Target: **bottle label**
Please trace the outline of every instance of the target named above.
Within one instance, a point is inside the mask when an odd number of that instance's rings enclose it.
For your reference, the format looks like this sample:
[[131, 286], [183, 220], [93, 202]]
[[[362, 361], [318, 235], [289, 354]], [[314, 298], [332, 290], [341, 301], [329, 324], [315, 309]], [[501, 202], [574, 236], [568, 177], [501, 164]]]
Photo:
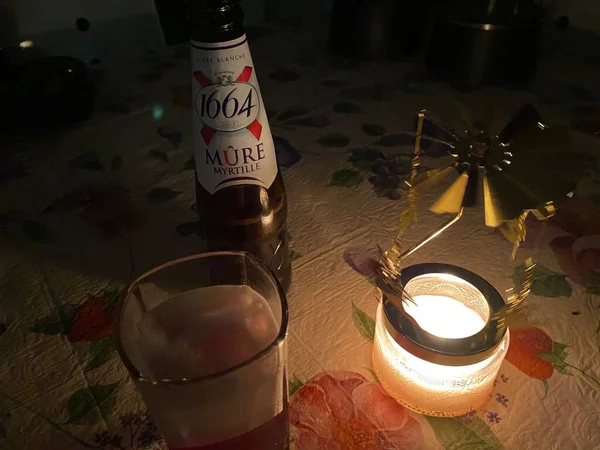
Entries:
[[235, 40], [217, 43], [203, 43], [191, 41], [193, 113], [193, 151], [198, 181], [212, 195], [219, 190], [229, 186], [253, 184], [269, 188], [274, 181], [278, 170], [274, 145], [246, 37], [245, 35]]

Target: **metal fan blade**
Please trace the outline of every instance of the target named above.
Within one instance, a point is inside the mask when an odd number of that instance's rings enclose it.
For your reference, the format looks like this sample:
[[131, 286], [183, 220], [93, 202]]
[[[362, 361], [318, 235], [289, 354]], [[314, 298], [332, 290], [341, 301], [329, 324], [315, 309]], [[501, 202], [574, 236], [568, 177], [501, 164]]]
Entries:
[[458, 213], [462, 208], [463, 202], [469, 179], [469, 176], [467, 172], [463, 172], [430, 208], [432, 212], [437, 214], [454, 213]]
[[513, 250], [511, 254], [511, 258], [514, 262], [520, 245], [525, 241], [527, 234], [527, 228], [526, 221], [530, 211], [526, 211], [519, 216], [518, 218], [505, 222], [496, 229], [502, 233], [507, 240], [513, 244]]
[[[536, 207], [546, 203], [562, 199], [569, 193], [575, 190], [579, 182], [584, 175], [588, 163], [584, 154], [567, 153], [568, 146], [561, 142], [561, 136], [545, 131], [541, 134], [546, 135], [543, 140], [538, 140], [529, 147], [523, 147], [523, 151], [515, 149], [514, 158], [506, 172], [507, 177], [536, 201]], [[550, 140], [546, 138], [555, 136], [555, 139]], [[533, 151], [534, 147], [538, 151]]]
[[527, 194], [534, 202], [536, 208], [550, 202], [558, 200], [564, 197], [577, 188], [578, 180], [566, 178], [560, 173], [553, 174], [548, 172], [542, 167], [538, 167], [537, 170], [525, 171], [511, 171], [505, 173], [506, 178], [514, 185]]
[[441, 125], [440, 121], [436, 118], [426, 113], [424, 120], [423, 125], [422, 133], [424, 138], [434, 139], [451, 142], [457, 141], [459, 137], [451, 128]]
[[573, 196], [573, 191], [557, 201], [548, 202], [534, 210], [532, 212], [536, 219], [542, 221], [553, 217], [556, 213], [559, 207], [563, 206], [564, 203]]
[[484, 202], [484, 206], [485, 222], [486, 226], [491, 227], [497, 227], [503, 223], [502, 219], [499, 212], [499, 208], [492, 194], [489, 184], [487, 176], [485, 176], [483, 180]]
[[406, 180], [406, 184], [409, 188], [414, 190], [419, 193], [423, 193], [435, 185], [443, 181], [455, 170], [454, 166], [450, 166], [443, 168], [429, 170], [417, 175], [413, 180]]
[[465, 191], [462, 204], [463, 207], [471, 207], [475, 206], [478, 197], [480, 181], [479, 173], [479, 169], [476, 167], [471, 167], [468, 171], [468, 182]]
[[495, 227], [499, 226], [503, 222], [517, 218], [522, 212], [536, 208], [535, 201], [529, 197], [526, 193], [508, 179], [503, 171], [490, 170], [487, 174], [484, 181], [484, 204], [486, 208], [485, 214], [487, 226]]
[[537, 263], [531, 258], [526, 259], [523, 277], [523, 279], [520, 286], [507, 290], [508, 297], [507, 302], [507, 313], [510, 313], [520, 306], [530, 293], [533, 283], [537, 266]]
[[508, 143], [514, 140], [519, 139], [524, 135], [535, 133], [540, 130], [540, 125], [542, 118], [537, 109], [531, 104], [526, 104], [513, 115], [509, 122], [499, 134], [500, 141], [504, 143]]
[[544, 165], [559, 166], [563, 163], [569, 161], [572, 155], [578, 156], [573, 150], [573, 144], [567, 128], [563, 127], [555, 127], [557, 128], [532, 129], [527, 133], [521, 135], [518, 139], [511, 142], [508, 150], [511, 155], [511, 159], [516, 163], [520, 163], [521, 160], [531, 161], [532, 160], [539, 164], [542, 157]]
[[[541, 178], [547, 178], [551, 179], [558, 178], [575, 182], [579, 181], [585, 173], [586, 167], [586, 161], [573, 155], [571, 160], [561, 154], [554, 154], [550, 153], [542, 158], [524, 158], [512, 162], [508, 168], [511, 173], [515, 173], [519, 177], [523, 177], [524, 174], [534, 174]], [[547, 161], [550, 157], [553, 161]]]
[[458, 114], [458, 118], [460, 119], [462, 126], [464, 126], [467, 133], [469, 135], [473, 134], [474, 128], [473, 121], [470, 114], [469, 110], [465, 104], [461, 101], [455, 100], [454, 103], [456, 107]]

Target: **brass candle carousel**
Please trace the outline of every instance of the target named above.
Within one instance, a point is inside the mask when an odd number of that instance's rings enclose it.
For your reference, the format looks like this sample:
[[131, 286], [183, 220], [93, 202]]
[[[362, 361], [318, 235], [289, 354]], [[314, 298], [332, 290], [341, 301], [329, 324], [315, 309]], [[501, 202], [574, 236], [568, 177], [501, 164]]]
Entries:
[[[380, 268], [377, 283], [382, 298], [378, 309], [373, 361], [374, 368], [385, 389], [402, 404], [418, 412], [438, 416], [458, 416], [480, 406], [486, 401], [509, 344], [509, 331], [506, 319], [528, 296], [535, 274], [535, 261], [530, 257], [525, 264], [525, 275], [521, 285], [507, 291], [505, 299], [488, 281], [465, 269], [447, 264], [429, 263], [403, 267], [403, 260], [434, 239], [461, 219], [464, 208], [482, 207], [486, 226], [501, 229], [514, 243], [512, 259], [526, 236], [526, 219], [531, 213], [537, 220], [547, 220], [572, 195], [584, 171], [583, 158], [571, 152], [569, 135], [566, 129], [547, 127], [534, 105], [524, 105], [498, 134], [493, 134], [468, 125], [462, 134], [443, 127], [424, 110], [418, 114], [415, 147], [410, 176], [406, 183], [408, 204], [401, 217], [397, 235], [390, 250], [380, 252]], [[403, 249], [402, 235], [416, 215], [417, 201], [424, 191], [444, 183], [448, 186], [430, 208], [434, 213], [453, 215], [447, 222], [409, 248]], [[452, 162], [448, 166], [426, 171], [420, 170], [421, 142], [425, 122], [439, 128], [451, 139], [446, 142]]]

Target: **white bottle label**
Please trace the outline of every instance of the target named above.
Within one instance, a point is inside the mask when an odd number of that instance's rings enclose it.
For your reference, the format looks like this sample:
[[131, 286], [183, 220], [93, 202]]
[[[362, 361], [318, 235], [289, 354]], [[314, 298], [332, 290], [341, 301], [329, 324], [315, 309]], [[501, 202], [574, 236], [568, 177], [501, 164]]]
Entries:
[[235, 40], [217, 43], [203, 43], [191, 41], [193, 112], [193, 150], [199, 183], [211, 194], [228, 186], [252, 184], [269, 188], [275, 179], [278, 170], [274, 145], [246, 37], [245, 35]]

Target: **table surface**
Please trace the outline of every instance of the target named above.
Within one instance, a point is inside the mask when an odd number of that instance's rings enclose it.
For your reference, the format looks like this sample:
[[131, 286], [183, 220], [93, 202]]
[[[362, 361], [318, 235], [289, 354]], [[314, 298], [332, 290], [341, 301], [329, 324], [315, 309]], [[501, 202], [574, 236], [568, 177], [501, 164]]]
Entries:
[[[377, 383], [370, 368], [376, 301], [369, 268], [377, 245], [389, 246], [406, 200], [397, 187], [408, 169], [412, 147], [415, 112], [425, 107], [452, 122], [458, 116], [455, 101], [467, 104], [476, 115], [497, 112], [500, 121], [524, 102], [533, 100], [550, 124], [572, 124], [573, 146], [598, 156], [599, 104], [593, 81], [600, 78], [598, 61], [548, 59], [543, 63], [535, 90], [489, 89], [470, 91], [430, 80], [408, 63], [362, 64], [326, 54], [323, 32], [301, 33], [287, 27], [274, 33], [268, 29], [253, 30], [251, 43], [289, 197], [289, 226], [294, 279], [289, 295], [291, 326], [289, 337], [291, 416], [296, 449], [590, 449], [600, 447], [600, 204], [594, 165], [575, 197], [539, 234], [539, 223], [531, 223], [528, 240], [514, 262], [510, 260], [511, 246], [499, 232], [484, 227], [480, 211], [470, 211], [449, 231], [410, 258], [409, 264], [432, 261], [461, 265], [490, 280], [501, 292], [512, 284], [513, 269], [534, 253], [544, 270], [539, 271], [524, 313], [513, 324], [510, 348], [487, 405], [459, 419], [432, 419], [410, 412], [390, 399]], [[190, 88], [186, 47], [149, 54], [144, 61], [123, 61], [104, 70], [96, 111], [89, 120], [73, 129], [14, 144], [0, 158], [0, 449], [139, 449], [162, 444], [115, 352], [112, 317], [118, 293], [132, 276], [164, 261], [202, 250], [194, 202], [190, 139]], [[444, 220], [427, 211], [428, 197], [420, 202], [419, 219], [404, 235], [409, 245]], [[442, 165], [444, 150], [427, 141], [423, 166]], [[386, 171], [370, 172], [373, 158], [379, 158]], [[285, 41], [286, 51], [273, 57], [277, 43]]]

